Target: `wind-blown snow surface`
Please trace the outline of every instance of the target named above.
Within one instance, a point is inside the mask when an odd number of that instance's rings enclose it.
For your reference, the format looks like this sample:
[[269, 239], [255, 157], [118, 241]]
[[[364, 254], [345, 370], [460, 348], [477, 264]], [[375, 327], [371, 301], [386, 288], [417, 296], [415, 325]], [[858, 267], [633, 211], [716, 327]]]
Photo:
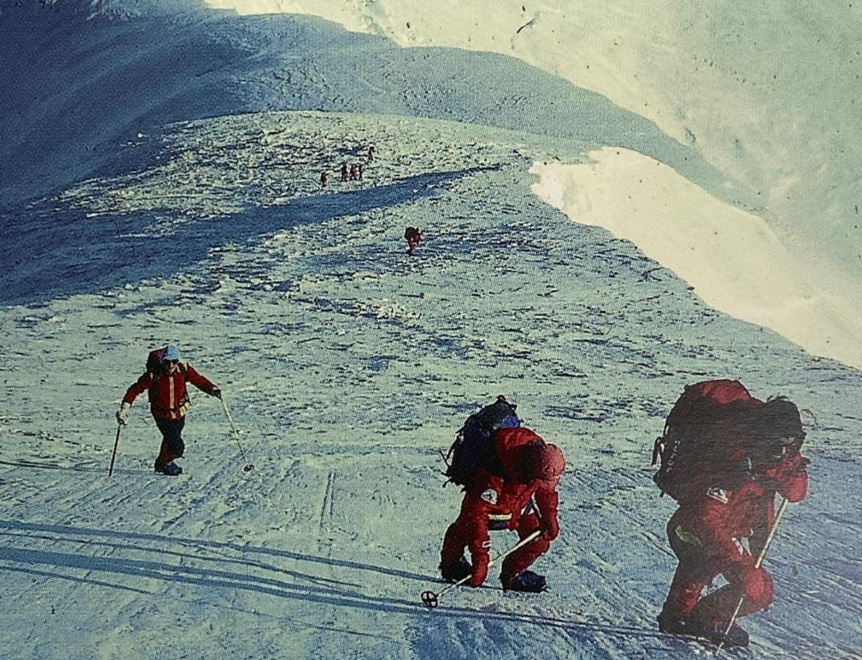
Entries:
[[633, 241], [644, 253], [686, 280], [709, 305], [740, 319], [768, 327], [818, 355], [829, 355], [852, 365], [862, 364], [858, 339], [862, 334], [862, 319], [856, 306], [850, 306], [845, 291], [830, 291], [812, 282], [793, 254], [760, 217], [719, 201], [660, 162], [632, 151], [606, 147], [590, 154], [595, 163], [574, 165], [538, 162], [532, 171], [541, 177], [532, 190], [576, 221], [605, 227], [617, 237]]
[[[7, 361], [2, 396], [5, 473], [0, 486], [6, 509], [0, 553], [4, 570], [3, 656], [34, 658], [324, 657], [351, 652], [360, 657], [637, 657], [676, 657], [687, 645], [655, 633], [653, 619], [673, 569], [662, 531], [672, 503], [657, 498], [647, 466], [650, 441], [683, 383], [712, 375], [743, 376], [757, 395], [784, 392], [811, 410], [812, 496], [790, 513], [772, 559], [780, 596], [772, 612], [751, 619], [757, 657], [857, 657], [860, 576], [855, 555], [860, 497], [851, 480], [858, 471], [860, 378], [854, 370], [811, 358], [778, 337], [705, 308], [680, 280], [602, 230], [579, 227], [531, 195], [528, 168], [544, 147], [520, 136], [455, 125], [368, 117], [270, 113], [179, 125], [160, 148], [162, 166], [72, 188], [54, 211], [113, 232], [115, 219], [128, 249], [139, 256], [125, 276], [130, 284], [80, 292], [38, 304], [7, 307], [0, 315]], [[434, 576], [440, 535], [458, 510], [459, 492], [441, 487], [439, 454], [466, 413], [499, 392], [509, 394], [532, 427], [564, 448], [572, 468], [562, 485], [564, 535], [538, 567], [548, 573], [555, 590], [541, 597], [518, 597], [487, 589], [447, 595], [439, 611], [423, 612], [418, 592], [439, 587]], [[113, 440], [112, 413], [124, 388], [141, 369], [145, 349], [170, 339], [223, 387], [254, 470], [248, 475], [216, 402], [196, 396], [188, 427], [187, 475], [172, 481], [149, 472], [158, 436], [141, 403], [122, 438], [115, 477], [105, 477]], [[381, 153], [362, 181], [317, 191], [311, 177], [324, 166], [359, 153], [370, 143]], [[400, 236], [406, 223], [425, 227], [427, 241], [414, 259], [404, 254]], [[108, 270], [122, 255], [95, 246], [95, 263]], [[660, 302], [663, 322], [652, 321]]]
[[[862, 380], [858, 371], [805, 353], [776, 334], [712, 310], [680, 278], [601, 228], [578, 225], [532, 193], [534, 162], [585, 160], [597, 140], [568, 141], [457, 123], [359, 113], [258, 111], [174, 123], [133, 133], [111, 161], [72, 159], [90, 179], [55, 171], [61, 192], [24, 204], [12, 201], [3, 219], [0, 397], [0, 568], [3, 572], [0, 657], [36, 659], [313, 658], [675, 658], [703, 653], [700, 647], [657, 633], [654, 620], [675, 567], [663, 531], [673, 503], [657, 497], [648, 462], [653, 439], [683, 384], [708, 377], [740, 377], [758, 397], [786, 393], [805, 409], [813, 490], [806, 502], [790, 509], [767, 562], [778, 583], [776, 605], [745, 621], [755, 640], [744, 658], [860, 658], [859, 467]], [[435, 577], [440, 538], [459, 507], [460, 493], [442, 486], [440, 455], [467, 414], [501, 392], [517, 402], [526, 423], [565, 450], [571, 468], [561, 484], [563, 535], [535, 569], [548, 575], [553, 591], [539, 596], [505, 594], [494, 588], [448, 592], [435, 612], [421, 608], [419, 592], [444, 587]], [[142, 371], [147, 349], [176, 342], [193, 364], [222, 387], [253, 471], [242, 473], [243, 457], [215, 400], [193, 392], [183, 476], [172, 479], [151, 472], [159, 438], [142, 399], [135, 403], [111, 479], [106, 474], [117, 429], [112, 416], [126, 387]], [[372, 143], [379, 154], [359, 182], [317, 184], [320, 171], [359, 160]], [[404, 254], [406, 225], [423, 226], [426, 239], [412, 258]], [[137, 29], [134, 22], [119, 22], [111, 42], [114, 54]], [[154, 103], [193, 115], [199, 110], [156, 97]], [[497, 533], [495, 551], [513, 544], [512, 534]], [[128, 114], [127, 135], [140, 116]]]
[[[648, 461], [651, 440], [683, 383], [710, 376], [742, 376], [757, 395], [785, 392], [811, 411], [812, 496], [789, 514], [770, 561], [778, 583], [778, 603], [769, 613], [751, 618], [755, 657], [859, 657], [858, 513], [859, 373], [834, 363], [814, 360], [776, 335], [710, 311], [677, 278], [602, 230], [575, 225], [531, 194], [530, 164], [548, 148], [528, 137], [453, 124], [343, 115], [268, 113], [181, 124], [159, 145], [160, 165], [75, 187], [52, 203], [54, 214], [99, 227], [106, 243], [90, 245], [95, 265], [112, 270], [118, 244], [136, 256], [119, 283], [0, 311], [4, 355], [2, 500], [7, 503], [0, 552], [4, 574], [1, 657], [17, 658], [373, 657], [662, 658], [692, 652], [686, 643], [657, 635], [653, 621], [674, 567], [662, 531], [673, 504], [657, 498]], [[439, 455], [466, 414], [501, 391], [513, 398], [530, 426], [565, 449], [571, 468], [562, 485], [562, 538], [536, 567], [549, 575], [554, 591], [534, 598], [485, 589], [447, 594], [434, 613], [421, 609], [418, 592], [442, 587], [434, 578], [440, 537], [458, 509], [459, 492], [441, 487]], [[216, 401], [197, 395], [187, 428], [186, 475], [173, 481], [150, 472], [158, 435], [141, 402], [122, 437], [115, 476], [105, 477], [115, 431], [111, 416], [125, 387], [141, 370], [145, 349], [168, 340], [178, 343], [195, 365], [222, 386], [254, 470], [248, 474]], [[366, 168], [364, 181], [317, 189], [313, 176], [324, 167], [357, 157], [371, 143], [381, 156]], [[401, 234], [408, 223], [426, 228], [426, 239], [415, 258], [404, 254]], [[69, 267], [60, 252], [54, 265], [58, 277]], [[494, 537], [497, 550], [513, 542], [504, 532]]]
[[[641, 2], [538, 0], [527, 2], [436, 0], [374, 0], [321, 2], [317, 0], [207, 0], [208, 4], [245, 13], [274, 12], [308, 13], [339, 22], [352, 30], [388, 36], [404, 46], [446, 46], [511, 55], [604, 96], [620, 106], [654, 121], [666, 134], [693, 148], [734, 183], [734, 189], [718, 197], [764, 219], [792, 257], [796, 278], [815, 291], [816, 307], [831, 307], [836, 296], [845, 312], [811, 315], [816, 323], [782, 322], [768, 326], [795, 340], [827, 334], [828, 338], [802, 344], [809, 350], [862, 367], [862, 354], [849, 338], [858, 333], [862, 303], [862, 230], [859, 219], [862, 114], [857, 99], [862, 70], [862, 5], [858, 3], [812, 3], [790, 6], [782, 0], [721, 0], [705, 5], [680, 0]], [[675, 211], [664, 218], [665, 229], [681, 236], [690, 224], [686, 216]], [[626, 185], [613, 179], [608, 186]], [[723, 308], [730, 313], [738, 304]]]

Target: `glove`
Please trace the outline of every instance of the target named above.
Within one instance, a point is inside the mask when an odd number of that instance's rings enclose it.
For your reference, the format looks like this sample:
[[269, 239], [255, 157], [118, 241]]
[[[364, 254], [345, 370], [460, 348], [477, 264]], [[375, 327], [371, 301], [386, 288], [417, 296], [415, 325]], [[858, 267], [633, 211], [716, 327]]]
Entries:
[[487, 576], [489, 569], [489, 561], [487, 557], [482, 558], [474, 558], [474, 563], [472, 575], [469, 583], [472, 588], [478, 588], [483, 584]]
[[131, 404], [123, 402], [120, 409], [117, 411], [116, 416], [117, 421], [120, 426], [124, 426], [128, 424], [129, 421]]
[[216, 397], [220, 399], [222, 398], [222, 393], [219, 387], [213, 387], [210, 393], [210, 395]]
[[784, 456], [778, 464], [771, 468], [765, 471], [764, 476], [776, 486], [788, 478], [801, 475], [805, 470], [810, 461], [797, 452], [793, 452]]
[[812, 461], [806, 457], [801, 457], [801, 458], [797, 467], [792, 474], [794, 476], [798, 476], [802, 474], [802, 473], [806, 471], [807, 467]]
[[549, 541], [555, 540], [559, 535], [560, 531], [559, 524], [556, 518], [550, 519], [543, 518], [541, 521], [541, 527], [542, 537]]
[[[755, 565], [756, 562], [753, 556], [744, 550], [740, 556], [729, 564], [727, 568], [723, 573], [728, 582], [737, 586], [741, 584], [744, 580], [745, 576], [756, 570]], [[743, 547], [737, 542], [740, 548]]]

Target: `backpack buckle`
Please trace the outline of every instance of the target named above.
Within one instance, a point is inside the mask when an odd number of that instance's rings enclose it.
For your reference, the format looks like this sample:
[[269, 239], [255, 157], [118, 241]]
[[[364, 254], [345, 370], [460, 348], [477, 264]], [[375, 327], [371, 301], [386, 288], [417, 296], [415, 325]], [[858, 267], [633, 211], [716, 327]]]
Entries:
[[661, 436], [656, 438], [653, 449], [652, 458], [652, 465], [656, 465], [659, 457], [663, 451], [665, 446], [665, 436]]

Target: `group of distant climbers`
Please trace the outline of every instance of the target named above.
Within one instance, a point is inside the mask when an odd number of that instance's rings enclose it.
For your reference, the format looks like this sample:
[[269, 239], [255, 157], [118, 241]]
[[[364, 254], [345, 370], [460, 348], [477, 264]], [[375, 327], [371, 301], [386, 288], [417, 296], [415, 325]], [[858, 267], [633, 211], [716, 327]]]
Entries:
[[[348, 164], [347, 162], [342, 162], [340, 169], [340, 182], [359, 181], [363, 180], [364, 167], [362, 162]], [[422, 239], [422, 233], [420, 228], [409, 226], [405, 229], [404, 238], [408, 242], [407, 254], [412, 255]], [[330, 173], [327, 169], [320, 173], [320, 182], [321, 188], [326, 188], [329, 184], [330, 178]], [[376, 150], [373, 145], [368, 148], [366, 155], [366, 160], [369, 164], [374, 161], [376, 156]]]
[[[662, 633], [695, 636], [719, 647], [748, 645], [748, 636], [735, 619], [766, 608], [774, 601], [774, 582], [762, 564], [776, 526], [788, 502], [799, 502], [807, 495], [807, 460], [799, 453], [806, 436], [797, 406], [783, 396], [759, 401], [737, 380], [711, 380], [688, 386], [668, 416], [663, 435], [655, 443], [653, 461], [662, 460], [653, 481], [680, 504], [666, 526], [670, 546], [679, 562], [658, 620]], [[528, 569], [560, 534], [558, 485], [567, 466], [562, 450], [522, 425], [515, 406], [502, 396], [466, 419], [446, 457], [448, 478], [465, 489], [460, 513], [444, 534], [439, 568], [443, 580], [478, 588], [485, 582], [490, 568], [491, 531], [515, 530], [521, 541], [503, 558], [500, 577], [504, 590], [538, 593], [548, 589], [546, 578]], [[163, 437], [154, 465], [155, 472], [173, 477], [183, 473], [174, 461], [185, 453], [182, 433], [189, 402], [187, 382], [220, 399], [222, 391], [183, 360], [176, 347], [169, 346], [150, 352], [145, 373], [127, 390], [116, 418], [121, 426], [127, 425], [132, 402], [147, 390], [151, 412]], [[728, 584], [702, 598], [702, 591], [721, 574]], [[776, 493], [784, 499], [776, 515]]]
[[[340, 181], [343, 182], [363, 180], [364, 166], [362, 162], [358, 162], [349, 164], [345, 160], [340, 167]], [[327, 170], [323, 170], [320, 175], [320, 184], [323, 189], [328, 186], [330, 178], [330, 172]], [[369, 164], [374, 161], [376, 154], [376, 150], [373, 145], [368, 148], [366, 155], [366, 160]]]

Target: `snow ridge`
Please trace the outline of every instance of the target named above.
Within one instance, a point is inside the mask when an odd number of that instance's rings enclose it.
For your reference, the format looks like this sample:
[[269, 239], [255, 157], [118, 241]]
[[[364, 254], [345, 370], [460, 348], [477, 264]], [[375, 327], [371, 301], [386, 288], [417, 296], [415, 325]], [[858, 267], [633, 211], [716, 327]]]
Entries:
[[[737, 193], [716, 169], [647, 120], [508, 57], [435, 48], [403, 48], [383, 37], [348, 33], [316, 17], [207, 14], [206, 21], [124, 14], [126, 3], [89, 6], [70, 23], [60, 6], [2, 4], [0, 58], [15, 65], [1, 70], [3, 174], [0, 261], [0, 498], [6, 506], [0, 520], [0, 657], [28, 660], [176, 660], [194, 658], [418, 658], [667, 659], [706, 652], [697, 644], [657, 633], [655, 621], [675, 566], [663, 529], [674, 503], [658, 497], [649, 463], [653, 441], [684, 384], [712, 377], [740, 378], [758, 398], [786, 394], [804, 410], [812, 487], [807, 500], [789, 510], [766, 564], [776, 580], [776, 605], [744, 621], [753, 638], [750, 657], [858, 660], [862, 639], [862, 578], [857, 561], [862, 379], [859, 370], [810, 354], [776, 334], [716, 310], [648, 252], [596, 225], [573, 222], [555, 206], [575, 205], [580, 221], [618, 220], [624, 203], [604, 210], [620, 178], [598, 176], [610, 162], [669, 171], [658, 183]], [[437, 577], [440, 538], [458, 511], [461, 494], [443, 484], [441, 455], [466, 415], [503, 392], [528, 425], [565, 452], [569, 468], [561, 484], [561, 537], [535, 565], [553, 587], [543, 595], [503, 594], [493, 574], [485, 588], [452, 590], [432, 613], [421, 606], [419, 593], [444, 586]], [[222, 389], [253, 471], [241, 470], [246, 462], [217, 401], [193, 390], [182, 477], [168, 478], [151, 471], [160, 440], [144, 400], [138, 399], [120, 436], [113, 416], [125, 388], [141, 373], [148, 350], [169, 342]], [[553, 206], [535, 194], [550, 174], [564, 182]], [[424, 243], [409, 257], [402, 235], [407, 225], [422, 227]], [[364, 164], [363, 179], [341, 182], [338, 171], [348, 164]], [[519, 37], [535, 32], [557, 17], [547, 8]], [[574, 191], [553, 164], [577, 164]], [[495, 551], [515, 543], [512, 533], [494, 534]], [[382, 12], [379, 0], [349, 6]], [[119, 436], [114, 474], [106, 472]]]
[[[701, 649], [657, 633], [654, 620], [674, 567], [662, 530], [673, 504], [657, 497], [647, 454], [682, 384], [713, 375], [741, 377], [757, 396], [785, 393], [806, 409], [813, 484], [810, 499], [791, 510], [769, 561], [778, 584], [777, 605], [747, 622], [759, 657], [857, 658], [860, 577], [852, 561], [859, 495], [850, 476], [858, 470], [862, 381], [857, 371], [808, 355], [783, 339], [709, 309], [674, 275], [602, 229], [575, 224], [530, 193], [532, 164], [554, 141], [457, 123], [349, 114], [274, 112], [227, 116], [172, 126], [155, 167], [85, 182], [52, 201], [51, 218], [70, 220], [68, 233], [89, 232], [80, 250], [45, 252], [47, 295], [37, 302], [0, 308], [0, 333], [9, 340], [0, 400], [4, 463], [12, 469], [0, 478], [0, 495], [18, 514], [0, 522], [0, 568], [5, 569], [2, 655], [53, 660], [96, 656], [129, 660], [157, 657], [324, 657], [348, 651], [367, 657], [448, 657], [629, 658], [645, 652], [662, 659]], [[438, 612], [423, 611], [418, 593], [435, 587], [440, 537], [458, 510], [460, 493], [442, 487], [440, 454], [466, 415], [501, 392], [517, 402], [527, 424], [564, 449], [571, 468], [561, 484], [563, 536], [535, 568], [548, 575], [554, 591], [538, 597], [501, 594], [492, 575], [488, 588], [448, 593]], [[216, 401], [194, 392], [183, 476], [172, 482], [150, 471], [157, 438], [144, 402], [134, 405], [111, 481], [105, 476], [115, 432], [112, 412], [125, 388], [142, 368], [146, 349], [169, 341], [179, 344], [193, 364], [223, 388], [254, 471], [248, 473]], [[378, 154], [359, 181], [319, 186], [318, 172], [361, 159], [373, 143]], [[403, 227], [423, 226], [426, 239], [413, 258], [404, 253]], [[499, 550], [513, 541], [504, 532], [492, 540]], [[169, 624], [175, 644], [159, 645]]]

